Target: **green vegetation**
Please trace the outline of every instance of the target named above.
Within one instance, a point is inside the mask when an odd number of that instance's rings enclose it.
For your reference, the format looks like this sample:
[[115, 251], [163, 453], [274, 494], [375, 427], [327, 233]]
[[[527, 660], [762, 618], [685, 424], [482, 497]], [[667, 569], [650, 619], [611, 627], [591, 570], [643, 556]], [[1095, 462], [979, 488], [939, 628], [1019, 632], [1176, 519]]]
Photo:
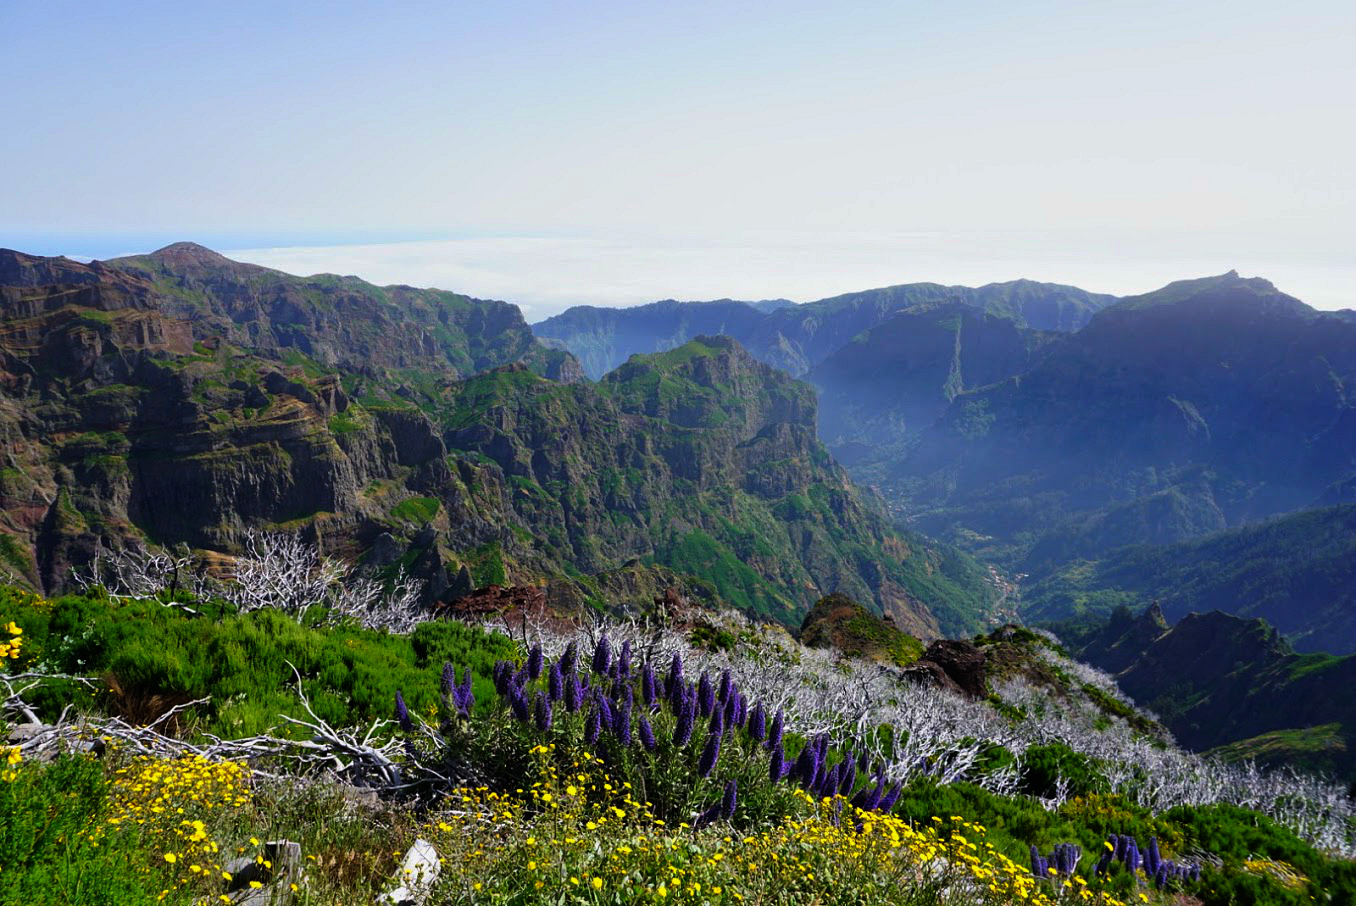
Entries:
[[440, 509], [440, 503], [436, 498], [420, 497], [410, 497], [395, 505], [390, 511], [393, 518], [422, 524], [432, 521]]
[[[107, 684], [96, 704], [133, 720], [150, 720], [171, 705], [209, 697], [210, 701], [189, 713], [194, 729], [231, 738], [255, 734], [279, 725], [279, 714], [305, 717], [296, 695], [297, 673], [316, 713], [336, 726], [358, 725], [389, 717], [395, 690], [401, 690], [412, 708], [427, 712], [438, 703], [438, 673], [446, 660], [471, 667], [477, 675], [477, 695], [488, 692], [489, 665], [513, 651], [508, 641], [455, 622], [426, 622], [407, 638], [358, 628], [310, 628], [275, 610], [195, 619], [153, 601], [114, 603], [101, 596], [67, 596], [36, 605], [24, 593], [0, 590], [0, 613], [24, 629], [24, 662], [52, 672], [105, 677]], [[44, 693], [43, 707], [91, 702], [80, 687], [52, 687]]]

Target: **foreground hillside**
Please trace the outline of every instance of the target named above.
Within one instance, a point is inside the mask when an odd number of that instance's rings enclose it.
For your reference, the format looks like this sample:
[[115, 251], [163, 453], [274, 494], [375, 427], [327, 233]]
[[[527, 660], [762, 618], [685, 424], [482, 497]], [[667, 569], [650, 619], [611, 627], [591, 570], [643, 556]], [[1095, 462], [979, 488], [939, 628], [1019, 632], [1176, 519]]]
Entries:
[[214, 554], [219, 570], [260, 529], [302, 533], [385, 577], [400, 568], [423, 582], [430, 602], [489, 584], [554, 584], [564, 606], [598, 603], [602, 573], [638, 564], [700, 575], [717, 596], [744, 609], [794, 623], [820, 595], [841, 589], [924, 637], [981, 626], [991, 602], [984, 571], [962, 554], [894, 533], [872, 499], [861, 495], [816, 439], [814, 394], [726, 340], [695, 341], [675, 351], [632, 363], [598, 384], [577, 380], [570, 356], [535, 342], [515, 307], [434, 291], [372, 286], [354, 278], [296, 277], [230, 260], [183, 243], [146, 256], [89, 264], [0, 252], [0, 435], [6, 439], [7, 462], [0, 474], [0, 560], [9, 574], [38, 588], [57, 591], [104, 549], [182, 546]]
[[[49, 601], [15, 590], [0, 591], [0, 618], [9, 626], [0, 681], [18, 688], [17, 676], [39, 663], [102, 678], [31, 680], [6, 702], [6, 717], [28, 722], [10, 747], [0, 793], [7, 820], [0, 838], [0, 902], [62, 904], [241, 901], [254, 889], [275, 902], [366, 902], [399, 886], [431, 903], [724, 903], [989, 904], [1291, 904], [1350, 901], [1356, 893], [1356, 829], [1343, 792], [1306, 777], [1237, 769], [1176, 750], [1103, 676], [1067, 659], [1050, 640], [1011, 627], [970, 642], [937, 642], [905, 673], [797, 645], [782, 632], [732, 617], [669, 609], [660, 621], [604, 622], [586, 630], [513, 611], [482, 626], [426, 621], [407, 635], [370, 630], [327, 614], [324, 599], [299, 611], [266, 605], [244, 613], [224, 599], [172, 595], [114, 600], [98, 590]], [[139, 727], [176, 703], [173, 719]], [[490, 627], [514, 626], [512, 640]], [[847, 605], [827, 603], [824, 618]]]

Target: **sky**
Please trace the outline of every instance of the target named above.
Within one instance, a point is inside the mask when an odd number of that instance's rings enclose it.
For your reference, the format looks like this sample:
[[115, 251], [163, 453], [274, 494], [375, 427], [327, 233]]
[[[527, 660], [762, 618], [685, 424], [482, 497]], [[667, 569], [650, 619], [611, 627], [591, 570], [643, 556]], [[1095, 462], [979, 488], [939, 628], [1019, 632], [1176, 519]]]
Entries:
[[519, 301], [532, 321], [574, 304], [624, 305], [660, 298], [812, 298], [919, 279], [974, 284], [1026, 276], [1128, 295], [1180, 278], [1239, 269], [1323, 308], [1356, 307], [1356, 5], [1347, 0], [1097, 3], [1078, 2], [656, 3], [123, 3], [0, 0], [0, 82], [9, 87], [0, 156], [8, 181], [0, 200], [0, 244], [41, 253], [103, 258], [188, 238], [289, 272], [335, 272]]

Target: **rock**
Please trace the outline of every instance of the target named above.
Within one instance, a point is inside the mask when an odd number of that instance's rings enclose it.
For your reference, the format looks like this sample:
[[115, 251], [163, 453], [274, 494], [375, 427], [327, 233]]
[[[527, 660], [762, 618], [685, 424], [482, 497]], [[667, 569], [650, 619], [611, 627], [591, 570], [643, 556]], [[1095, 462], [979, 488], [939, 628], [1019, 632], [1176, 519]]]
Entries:
[[421, 906], [426, 900], [441, 872], [441, 862], [436, 848], [428, 840], [418, 839], [407, 852], [398, 879], [400, 885], [394, 890], [377, 898], [378, 906]]
[[901, 675], [906, 679], [940, 688], [944, 688], [975, 698], [981, 698], [988, 694], [984, 651], [968, 641], [956, 640], [940, 640], [930, 644], [922, 658], [902, 671]]
[[[284, 840], [265, 842], [262, 854], [267, 865], [254, 859], [243, 857], [230, 861], [223, 867], [225, 872], [231, 875], [226, 894], [234, 906], [285, 906], [293, 901], [292, 883], [303, 883], [300, 843]], [[263, 886], [252, 887], [256, 882]]]

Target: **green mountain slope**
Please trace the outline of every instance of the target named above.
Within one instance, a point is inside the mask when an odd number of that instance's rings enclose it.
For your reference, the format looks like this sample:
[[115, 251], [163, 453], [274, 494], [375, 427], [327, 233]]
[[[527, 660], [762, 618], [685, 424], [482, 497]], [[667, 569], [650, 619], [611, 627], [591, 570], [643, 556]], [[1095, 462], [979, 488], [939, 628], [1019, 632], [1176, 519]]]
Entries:
[[997, 384], [961, 394], [894, 471], [892, 488], [927, 532], [953, 535], [1025, 572], [1042, 573], [1075, 558], [1095, 558], [1111, 548], [1137, 543], [1169, 543], [1326, 500], [1338, 503], [1356, 472], [1356, 324], [1316, 311], [1265, 282], [1231, 275], [1179, 283], [1100, 311], [1083, 330], [1050, 343], [1027, 370]]
[[1193, 541], [1170, 545], [1121, 549], [1095, 561], [1076, 561], [1022, 590], [1022, 610], [1029, 620], [1057, 620], [1080, 614], [1103, 616], [1119, 605], [1142, 606], [1144, 601], [1157, 600], [1170, 618], [1179, 618], [1193, 611], [1221, 610], [1245, 617], [1259, 617], [1276, 626], [1298, 650], [1356, 653], [1356, 506], [1346, 505], [1305, 511]]
[[1356, 777], [1356, 708], [1349, 691], [1356, 682], [1356, 655], [1296, 654], [1272, 626], [1259, 619], [1245, 619], [1215, 611], [1190, 614], [1170, 627], [1156, 604], [1138, 618], [1122, 609], [1100, 628], [1077, 639], [1075, 650], [1081, 659], [1112, 672], [1121, 688], [1141, 706], [1151, 709], [1185, 746], [1200, 750], [1224, 747], [1235, 756], [1338, 772], [1348, 779]]

